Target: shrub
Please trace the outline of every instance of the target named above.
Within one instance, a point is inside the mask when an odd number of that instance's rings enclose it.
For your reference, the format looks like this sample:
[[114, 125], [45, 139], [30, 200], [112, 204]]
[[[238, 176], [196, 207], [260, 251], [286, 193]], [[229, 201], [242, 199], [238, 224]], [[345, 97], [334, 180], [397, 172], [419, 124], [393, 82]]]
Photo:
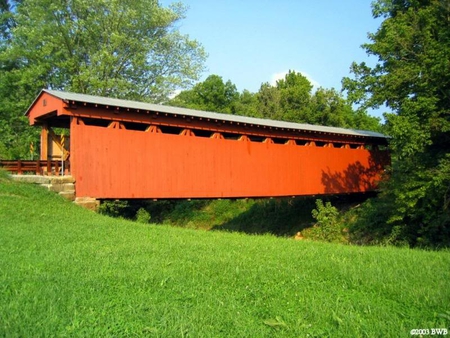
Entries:
[[326, 202], [325, 205], [322, 200], [318, 199], [315, 203], [317, 208], [312, 210], [312, 216], [317, 222], [315, 226], [311, 228], [304, 232], [305, 236], [310, 239], [326, 241], [327, 242], [345, 242], [344, 238], [342, 235], [342, 231], [341, 226], [339, 223], [339, 212], [336, 207], [332, 206], [330, 202]]
[[139, 208], [136, 214], [136, 221], [140, 223], [149, 223], [151, 219], [151, 215], [150, 214], [146, 209], [142, 208]]
[[114, 217], [119, 217], [128, 218], [127, 216], [129, 213], [129, 204], [127, 200], [106, 200], [101, 203], [99, 210], [99, 213]]

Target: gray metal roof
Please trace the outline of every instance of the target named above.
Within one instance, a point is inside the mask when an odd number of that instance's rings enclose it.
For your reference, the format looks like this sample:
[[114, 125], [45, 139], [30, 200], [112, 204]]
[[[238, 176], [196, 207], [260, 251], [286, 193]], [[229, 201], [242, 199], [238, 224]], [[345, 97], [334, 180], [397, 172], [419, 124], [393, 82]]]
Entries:
[[316, 125], [287, 122], [282, 121], [249, 117], [227, 114], [196, 110], [141, 102], [104, 97], [53, 90], [43, 89], [42, 91], [59, 98], [63, 100], [74, 101], [115, 107], [135, 109], [151, 111], [163, 113], [174, 114], [213, 119], [243, 123], [271, 127], [290, 129], [305, 131], [321, 132], [335, 134], [377, 138], [387, 138], [387, 136], [377, 132]]

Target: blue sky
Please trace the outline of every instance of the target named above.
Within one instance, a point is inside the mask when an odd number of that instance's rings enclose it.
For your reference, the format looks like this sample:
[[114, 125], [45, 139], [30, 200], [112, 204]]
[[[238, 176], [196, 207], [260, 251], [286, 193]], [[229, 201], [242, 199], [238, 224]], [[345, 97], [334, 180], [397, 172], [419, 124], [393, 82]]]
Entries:
[[[367, 33], [376, 31], [382, 21], [373, 19], [371, 12], [371, 0], [254, 0], [180, 0], [188, 7], [187, 18], [178, 23], [179, 30], [202, 44], [209, 55], [206, 64], [207, 70], [204, 75], [203, 80], [210, 74], [217, 74], [234, 83], [240, 91], [247, 89], [253, 92], [258, 92], [261, 83], [274, 81], [290, 69], [303, 73], [314, 85], [341, 90], [341, 78], [349, 75], [349, 67], [353, 61], [365, 61], [372, 65], [377, 59], [369, 58], [360, 46], [368, 40]], [[169, 0], [161, 0], [162, 5], [166, 6], [175, 1]]]

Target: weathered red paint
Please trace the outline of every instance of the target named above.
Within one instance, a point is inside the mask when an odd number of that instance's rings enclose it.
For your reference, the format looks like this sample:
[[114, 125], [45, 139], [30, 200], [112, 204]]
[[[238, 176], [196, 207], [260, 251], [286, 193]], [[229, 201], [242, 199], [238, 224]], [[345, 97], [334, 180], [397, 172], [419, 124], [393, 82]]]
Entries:
[[[71, 170], [76, 182], [76, 197], [93, 197], [103, 199], [118, 198], [191, 198], [268, 197], [364, 192], [374, 190], [385, 165], [389, 162], [389, 153], [377, 149], [369, 150], [361, 146], [357, 149], [349, 148], [349, 144], [359, 143], [363, 144], [363, 140], [345, 139], [340, 140], [341, 147], [335, 147], [336, 136], [330, 135], [330, 143], [324, 146], [298, 145], [292, 140], [286, 139], [286, 144], [276, 144], [267, 139], [263, 142], [252, 142], [242, 130], [239, 140], [224, 139], [220, 132], [207, 137], [195, 136], [195, 128], [207, 130], [206, 121], [187, 121], [181, 116], [178, 126], [192, 126], [181, 130], [180, 135], [160, 132], [159, 126], [167, 125], [167, 119], [159, 124], [155, 116], [139, 115], [139, 122], [149, 125], [141, 130], [128, 130], [120, 121], [129, 120], [112, 109], [108, 113], [104, 107], [76, 107], [76, 105], [53, 102], [51, 94], [43, 93], [31, 108], [28, 115], [32, 124], [46, 119], [48, 112], [44, 107], [34, 108], [46, 99], [59, 116], [67, 115], [71, 118], [70, 127]], [[91, 118], [100, 116], [114, 123], [103, 126], [86, 125], [83, 121], [91, 109]], [[248, 135], [258, 134], [281, 137], [273, 131], [250, 129]], [[223, 131], [226, 126], [215, 125], [210, 131]], [[317, 139], [326, 140], [328, 135], [320, 135]], [[131, 111], [131, 116], [139, 113]]]

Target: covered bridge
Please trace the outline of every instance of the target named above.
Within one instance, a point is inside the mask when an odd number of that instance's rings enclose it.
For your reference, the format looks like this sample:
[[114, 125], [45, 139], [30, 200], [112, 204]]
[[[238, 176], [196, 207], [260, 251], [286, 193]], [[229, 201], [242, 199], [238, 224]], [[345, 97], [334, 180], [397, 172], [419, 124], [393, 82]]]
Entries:
[[70, 171], [76, 182], [76, 196], [103, 199], [154, 198], [221, 198], [266, 197], [330, 194], [365, 192], [374, 190], [384, 168], [389, 162], [389, 154], [386, 149], [387, 138], [381, 133], [285, 122], [209, 112], [117, 99], [43, 89], [26, 113], [31, 125], [42, 126], [41, 159], [48, 159], [49, 135], [56, 126], [69, 129], [64, 156], [70, 163]]

